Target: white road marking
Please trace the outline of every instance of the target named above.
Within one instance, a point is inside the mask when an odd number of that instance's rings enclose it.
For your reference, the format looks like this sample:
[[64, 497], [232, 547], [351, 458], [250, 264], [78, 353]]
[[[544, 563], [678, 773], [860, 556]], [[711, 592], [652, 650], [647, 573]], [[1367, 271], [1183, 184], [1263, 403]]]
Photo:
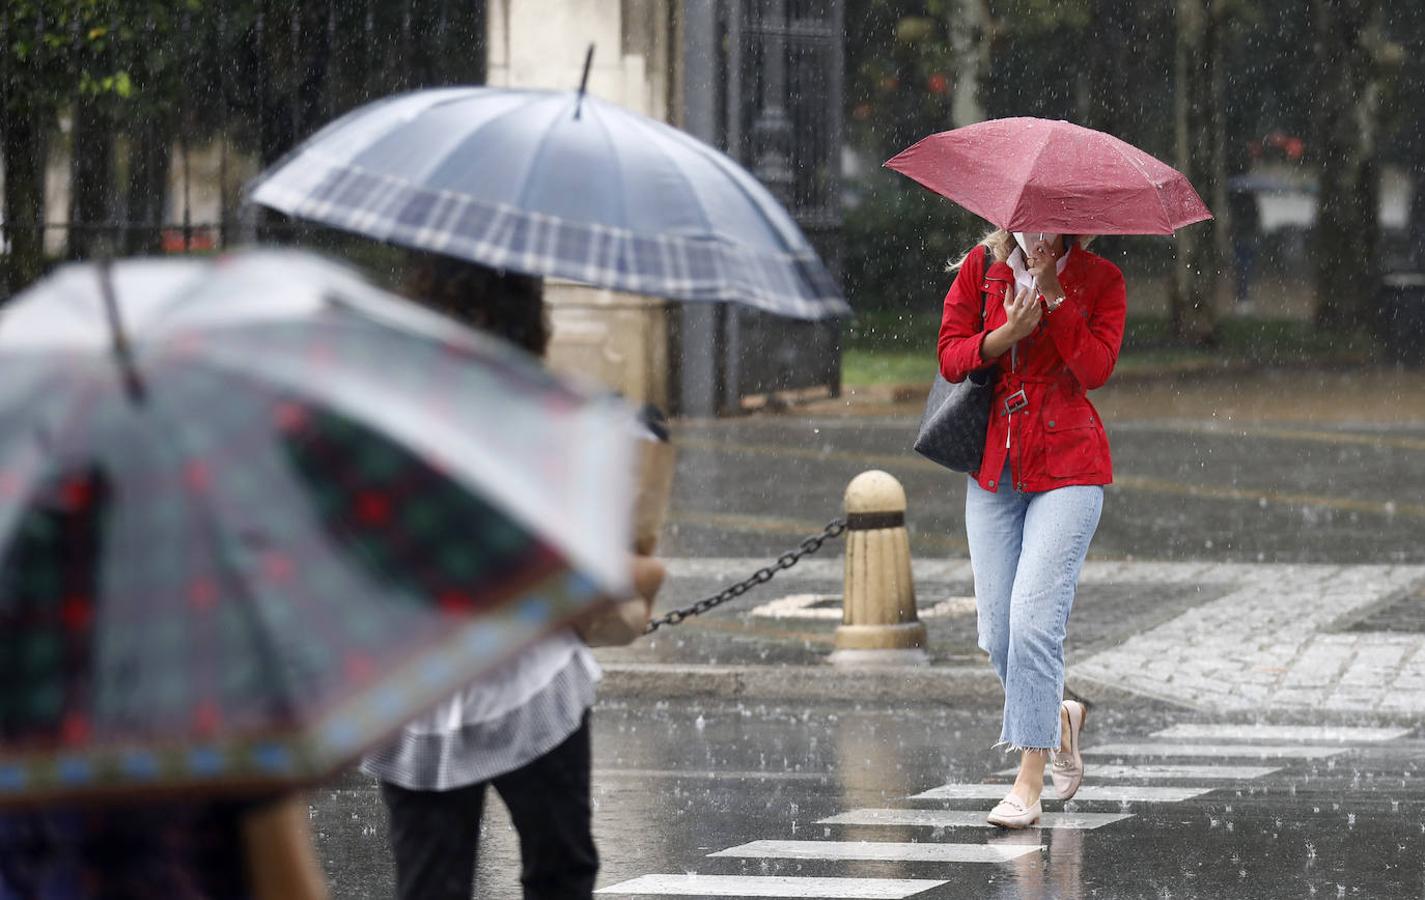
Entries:
[[743, 897], [824, 898], [839, 900], [900, 900], [945, 884], [944, 880], [831, 877], [804, 877], [674, 874], [651, 874], [600, 889], [595, 893], [694, 896]]
[[657, 778], [711, 780], [769, 780], [822, 781], [838, 778], [837, 772], [802, 772], [778, 770], [748, 770], [744, 771], [637, 769], [593, 769], [592, 775], [595, 781], [609, 779], [636, 778]]
[[1363, 727], [1240, 725], [1225, 724], [1181, 724], [1156, 732], [1152, 736], [1158, 738], [1173, 739], [1261, 740], [1338, 743], [1361, 742], [1380, 742], [1394, 740], [1408, 735], [1411, 729], [1399, 728]]
[[[994, 827], [984, 820], [986, 813], [982, 811], [909, 809], [860, 809], [819, 820], [817, 824], [873, 826], [903, 826], [940, 828], [963, 827]], [[1063, 813], [1045, 812], [1038, 827], [1090, 830], [1134, 817], [1127, 813]]]
[[[752, 617], [779, 619], [825, 620], [840, 621], [843, 617], [842, 599], [841, 595], [829, 595], [804, 593], [786, 596], [752, 608], [749, 613]], [[951, 596], [927, 606], [918, 607], [917, 614], [919, 618], [946, 618], [973, 615], [977, 610], [975, 598], [970, 596]]]
[[[1210, 787], [1116, 786], [1086, 785], [1077, 792], [1074, 801], [1155, 802], [1178, 802], [1200, 796], [1215, 789]], [[910, 799], [925, 800], [970, 799], [1002, 799], [1011, 786], [1004, 784], [951, 784], [932, 789], [915, 795]], [[1045, 791], [1044, 800], [1055, 800], [1050, 789]]]
[[[1087, 769], [1087, 776], [1092, 779], [1145, 779], [1163, 781], [1176, 779], [1195, 780], [1250, 780], [1281, 771], [1280, 767], [1246, 766], [1179, 765], [1095, 765]], [[1018, 767], [1000, 771], [996, 774], [1003, 776], [1017, 775]], [[1052, 773], [1052, 768], [1045, 768], [1046, 780]]]
[[1342, 747], [1286, 745], [1220, 744], [1187, 744], [1175, 743], [1114, 743], [1085, 747], [1081, 752], [1085, 755], [1125, 757], [1134, 756], [1150, 757], [1227, 758], [1258, 759], [1282, 758], [1320, 759], [1348, 752], [1349, 748]]
[[716, 857], [899, 861], [951, 863], [998, 863], [1039, 852], [1040, 846], [1036, 844], [1014, 845], [995, 845], [964, 843], [932, 843], [847, 841], [758, 840], [709, 854]]

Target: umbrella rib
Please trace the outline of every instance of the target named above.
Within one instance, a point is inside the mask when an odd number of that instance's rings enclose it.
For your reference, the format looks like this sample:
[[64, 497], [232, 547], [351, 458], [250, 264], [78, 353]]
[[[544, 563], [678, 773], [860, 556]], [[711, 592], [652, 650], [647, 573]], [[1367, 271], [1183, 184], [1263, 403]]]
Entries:
[[[560, 104], [558, 108], [545, 127], [535, 147], [535, 151], [531, 156], [528, 170], [531, 174], [536, 171], [546, 154], [550, 141], [550, 135], [561, 123], [564, 112], [564, 105]], [[532, 189], [534, 178], [526, 177], [514, 202], [514, 207], [522, 210], [527, 208], [527, 193]]]
[[1110, 142], [1110, 146], [1126, 161], [1138, 171], [1153, 190], [1161, 211], [1170, 228], [1173, 226], [1172, 218], [1169, 214], [1164, 201], [1162, 186], [1158, 185], [1143, 167], [1120, 147], [1117, 142]]
[[[618, 205], [618, 221], [625, 223], [629, 221], [628, 216], [627, 201], [624, 189], [625, 179], [625, 168], [619, 151], [617, 142], [613, 140], [610, 127], [602, 115], [599, 115], [598, 103], [590, 102], [587, 110], [589, 119], [597, 119], [605, 142], [619, 175], [619, 189], [614, 192]], [[585, 99], [581, 87], [580, 100]], [[591, 57], [593, 48], [591, 44], [590, 51]]]
[[[1026, 167], [1026, 172], [1031, 172], [1037, 168], [1040, 160], [1047, 151], [1052, 141], [1052, 127], [1044, 129], [1040, 145], [1033, 155]], [[1029, 181], [1027, 175], [1023, 180], [1015, 200], [1014, 209], [1016, 213], [1020, 209]], [[1024, 223], [1024, 225], [1033, 225], [1033, 223]], [[1011, 214], [1011, 220], [1015, 217]]]
[[[217, 576], [231, 587], [233, 594], [241, 602], [235, 603], [237, 613], [247, 625], [263, 663], [262, 670], [275, 675], [283, 671], [282, 657], [260, 623], [255, 596], [243, 579], [240, 567], [232, 560], [227, 551], [222, 529], [216, 521], [213, 510], [206, 504], [195, 504], [203, 535], [212, 552]], [[273, 702], [289, 722], [297, 722], [297, 706], [287, 690], [273, 691]], [[180, 446], [189, 446], [190, 442], [181, 439], [187, 430], [187, 422], [179, 420], [174, 432]], [[273, 682], [279, 686], [284, 683], [278, 678]]]

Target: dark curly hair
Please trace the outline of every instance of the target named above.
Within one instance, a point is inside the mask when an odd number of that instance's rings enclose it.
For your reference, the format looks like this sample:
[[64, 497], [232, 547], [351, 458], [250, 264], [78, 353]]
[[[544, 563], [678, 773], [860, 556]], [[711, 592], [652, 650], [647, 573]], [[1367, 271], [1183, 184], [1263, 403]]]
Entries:
[[550, 338], [550, 327], [543, 299], [543, 284], [540, 278], [507, 272], [443, 255], [412, 251], [407, 258], [403, 292], [411, 299], [470, 326], [505, 339], [537, 356], [543, 357]]

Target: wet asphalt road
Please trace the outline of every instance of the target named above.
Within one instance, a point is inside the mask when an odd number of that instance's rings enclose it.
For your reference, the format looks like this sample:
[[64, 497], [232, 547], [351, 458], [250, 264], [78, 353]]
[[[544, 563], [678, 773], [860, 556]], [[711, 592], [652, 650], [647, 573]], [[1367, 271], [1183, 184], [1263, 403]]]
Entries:
[[[1089, 785], [1211, 787], [1200, 797], [1174, 802], [1073, 801], [1068, 809], [1076, 813], [1131, 813], [1131, 817], [1091, 830], [1047, 829], [1013, 833], [978, 827], [868, 826], [818, 823], [823, 819], [865, 808], [984, 811], [994, 800], [915, 800], [911, 795], [948, 783], [1005, 782], [1006, 757], [988, 748], [998, 730], [997, 710], [905, 708], [897, 710], [697, 703], [599, 707], [595, 720], [595, 789], [597, 833], [603, 859], [600, 888], [652, 874], [922, 879], [941, 883], [913, 896], [925, 898], [1404, 898], [1421, 896], [1425, 881], [1425, 744], [1415, 735], [1379, 744], [1352, 742], [1330, 759], [1266, 759], [1089, 757]], [[373, 787], [356, 776], [319, 796], [313, 821], [338, 899], [389, 897], [391, 873], [385, 850], [384, 816]], [[1028, 855], [1006, 862], [888, 862], [708, 857], [710, 853], [760, 840], [829, 842], [876, 841], [1039, 847]], [[517, 898], [517, 846], [503, 809], [494, 802], [487, 816], [477, 897]], [[1185, 746], [1151, 734], [1185, 720], [1183, 713], [1146, 707], [1094, 711], [1083, 744], [1129, 741]], [[1191, 777], [1093, 778], [1094, 765], [1142, 763], [1280, 767], [1268, 775], [1211, 780]], [[1045, 812], [1060, 812], [1064, 804], [1050, 802]]]
[[[1425, 896], [1425, 747], [1420, 731], [1388, 743], [1353, 745], [1330, 759], [1114, 758], [1091, 760], [1089, 784], [1212, 787], [1211, 793], [1175, 802], [1074, 800], [1072, 812], [1132, 815], [1094, 830], [1047, 829], [1007, 835], [987, 828], [822, 824], [819, 820], [865, 808], [985, 811], [994, 800], [913, 800], [911, 795], [948, 783], [1002, 782], [1006, 757], [988, 748], [998, 733], [998, 709], [919, 707], [909, 700], [898, 708], [604, 701], [594, 712], [596, 831], [603, 858], [601, 888], [654, 874], [916, 879], [938, 883], [913, 896], [928, 898], [1412, 898]], [[1109, 425], [1117, 475], [1090, 555], [1115, 559], [1356, 563], [1425, 562], [1425, 394], [1410, 380], [1357, 385], [1286, 377], [1241, 389], [1233, 384], [1099, 401]], [[881, 416], [765, 416], [679, 425], [680, 471], [660, 553], [670, 557], [773, 557], [838, 514], [845, 483], [866, 468], [883, 468], [901, 479], [911, 500], [908, 521], [915, 556], [963, 558], [963, 481], [908, 453], [917, 411]], [[372, 783], [354, 775], [314, 796], [313, 823], [336, 898], [386, 898], [392, 885], [383, 811]], [[708, 857], [726, 848], [765, 840], [835, 842], [856, 840], [1037, 847], [1010, 862], [906, 862]], [[482, 841], [478, 898], [517, 898], [518, 844], [501, 805], [491, 800]], [[1144, 741], [1190, 714], [1148, 705], [1096, 711], [1084, 742]], [[1093, 765], [1150, 763], [1279, 766], [1273, 773], [1219, 781], [1174, 775], [1095, 781]], [[1107, 590], [1083, 598], [1085, 616], [1101, 606], [1107, 635], [1122, 604]]]
[[[1090, 553], [1096, 558], [1304, 563], [1417, 563], [1425, 560], [1425, 397], [1409, 401], [1422, 408], [1419, 422], [1384, 424], [1225, 423], [1218, 420], [1144, 417], [1108, 419], [1116, 473]], [[681, 453], [674, 497], [662, 550], [668, 556], [774, 556], [839, 514], [845, 485], [860, 471], [880, 467], [897, 477], [907, 490], [913, 554], [964, 557], [964, 479], [910, 453], [917, 420], [912, 417], [762, 417], [682, 426], [677, 437]]]

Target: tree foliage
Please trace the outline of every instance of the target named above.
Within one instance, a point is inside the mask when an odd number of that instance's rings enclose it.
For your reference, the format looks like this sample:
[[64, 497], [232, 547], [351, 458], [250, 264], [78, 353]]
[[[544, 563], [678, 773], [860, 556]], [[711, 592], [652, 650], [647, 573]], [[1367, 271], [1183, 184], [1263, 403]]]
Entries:
[[[234, 150], [268, 164], [334, 116], [376, 97], [424, 85], [483, 82], [485, 61], [483, 4], [433, 0], [8, 0], [0, 9], [0, 114], [4, 125], [5, 229], [12, 286], [37, 276], [43, 263], [44, 162], [54, 141], [68, 139], [73, 160], [69, 252], [77, 256], [95, 251], [94, 237], [112, 232], [130, 253], [158, 250], [174, 148], [196, 147], [219, 137]], [[70, 123], [67, 137], [60, 133], [61, 118]]]
[[[1300, 178], [1322, 185], [1312, 258], [1323, 326], [1354, 328], [1369, 320], [1374, 268], [1386, 261], [1390, 244], [1377, 231], [1375, 215], [1380, 172], [1392, 162], [1425, 181], [1425, 25], [1409, 6], [1367, 0], [1058, 0], [848, 0], [848, 74], [848, 131], [859, 150], [876, 163], [927, 134], [953, 127], [948, 105], [957, 69], [955, 27], [978, 2], [989, 59], [979, 98], [986, 116], [1030, 115], [1067, 119], [1108, 131], [1187, 171], [1220, 220], [1195, 227], [1177, 251], [1179, 335], [1192, 343], [1211, 338], [1211, 315], [1226, 293], [1210, 283], [1231, 273], [1234, 226], [1227, 214], [1226, 181], [1265, 161], [1296, 170]], [[936, 224], [902, 214], [908, 206], [898, 193], [922, 190], [909, 181], [865, 192], [865, 202], [883, 209], [856, 208], [847, 217], [851, 229], [873, 222], [900, 231], [881, 242], [911, 249], [927, 243], [910, 232]], [[1418, 265], [1425, 261], [1425, 191], [1416, 191], [1410, 247]], [[1134, 248], [1128, 259], [1174, 253], [1172, 242], [1130, 238], [1110, 242]], [[1210, 40], [1199, 50], [1178, 46], [1195, 8]], [[978, 229], [966, 224], [959, 231], [969, 241]], [[911, 265], [932, 265], [940, 260], [915, 260]], [[882, 303], [904, 302], [899, 292]]]

